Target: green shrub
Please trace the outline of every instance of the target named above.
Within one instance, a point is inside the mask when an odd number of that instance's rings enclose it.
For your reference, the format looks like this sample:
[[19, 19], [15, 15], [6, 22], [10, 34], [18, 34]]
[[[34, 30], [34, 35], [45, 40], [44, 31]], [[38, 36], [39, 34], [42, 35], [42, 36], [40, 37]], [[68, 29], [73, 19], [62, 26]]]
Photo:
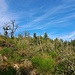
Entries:
[[59, 75], [60, 74], [71, 75], [75, 75], [75, 58], [73, 59], [74, 58], [68, 59], [67, 57], [67, 59], [59, 63], [57, 66], [55, 74], [57, 73]]
[[1, 66], [0, 71], [0, 75], [16, 75], [16, 69], [15, 69], [11, 66], [10, 66], [3, 68]]
[[0, 40], [0, 48], [3, 44], [3, 41]]
[[52, 72], [54, 69], [54, 64], [55, 66], [54, 61], [52, 58], [44, 58], [37, 56], [33, 58], [32, 57], [32, 62], [34, 67], [38, 69], [39, 71], [47, 73], [48, 72]]
[[4, 47], [3, 50], [0, 51], [0, 54], [7, 56], [9, 56], [12, 52], [12, 50], [10, 48]]
[[49, 54], [52, 58], [56, 58], [57, 57], [57, 53], [55, 51], [51, 51]]
[[21, 59], [20, 55], [16, 53], [15, 53], [11, 55], [10, 54], [9, 61], [12, 62], [19, 62]]

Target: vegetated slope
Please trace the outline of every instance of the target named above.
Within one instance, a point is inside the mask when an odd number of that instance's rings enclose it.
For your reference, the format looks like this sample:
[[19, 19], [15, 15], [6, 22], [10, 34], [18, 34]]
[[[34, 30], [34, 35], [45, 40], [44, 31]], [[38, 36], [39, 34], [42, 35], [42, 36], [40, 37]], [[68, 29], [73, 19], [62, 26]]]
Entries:
[[45, 37], [39, 36], [34, 36], [33, 38], [29, 36], [27, 37], [19, 36], [16, 38], [15, 36], [14, 39], [8, 38], [1, 35], [0, 38], [0, 75], [75, 75], [75, 40], [70, 41], [72, 42], [67, 41], [63, 41], [61, 38], [60, 40], [57, 38], [53, 40], [49, 38], [47, 37], [49, 36], [43, 36]]

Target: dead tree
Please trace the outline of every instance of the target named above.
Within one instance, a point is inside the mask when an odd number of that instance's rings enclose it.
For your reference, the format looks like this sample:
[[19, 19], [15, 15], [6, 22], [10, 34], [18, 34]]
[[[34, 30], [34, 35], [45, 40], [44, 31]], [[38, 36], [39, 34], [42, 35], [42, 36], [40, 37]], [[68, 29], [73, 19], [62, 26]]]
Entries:
[[9, 25], [7, 24], [4, 26], [3, 27], [5, 37], [8, 37], [8, 31], [11, 29]]
[[11, 38], [14, 38], [14, 34], [16, 30], [18, 27], [19, 26], [15, 24], [15, 20], [13, 21], [11, 21]]

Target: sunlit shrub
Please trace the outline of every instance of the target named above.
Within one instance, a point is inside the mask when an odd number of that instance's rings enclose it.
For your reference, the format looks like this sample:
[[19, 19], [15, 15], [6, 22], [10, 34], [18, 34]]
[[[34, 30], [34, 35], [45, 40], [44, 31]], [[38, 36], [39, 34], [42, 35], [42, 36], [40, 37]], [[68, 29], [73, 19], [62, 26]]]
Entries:
[[54, 69], [54, 64], [55, 66], [54, 61], [52, 58], [49, 58], [45, 59], [47, 58], [43, 58], [41, 57], [37, 56], [32, 58], [32, 62], [34, 66], [35, 67], [41, 72], [47, 72], [45, 73], [50, 72], [52, 72]]

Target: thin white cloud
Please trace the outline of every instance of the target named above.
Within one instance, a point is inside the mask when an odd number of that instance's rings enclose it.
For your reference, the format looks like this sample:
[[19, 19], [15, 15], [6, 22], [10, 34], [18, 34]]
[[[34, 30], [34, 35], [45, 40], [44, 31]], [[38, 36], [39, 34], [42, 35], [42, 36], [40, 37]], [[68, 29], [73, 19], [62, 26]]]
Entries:
[[65, 35], [58, 38], [66, 39], [70, 39], [70, 40], [74, 38], [75, 36], [75, 31], [71, 33], [70, 33], [67, 35]]
[[51, 9], [48, 9], [46, 13], [43, 15], [34, 20], [36, 22], [38, 22], [43, 20], [49, 17], [50, 16], [57, 14], [61, 15], [58, 13], [63, 13], [64, 11], [64, 13], [72, 10], [73, 9], [66, 11], [65, 10], [69, 8], [75, 7], [74, 3], [73, 5], [69, 4], [71, 5], [67, 5], [66, 3], [55, 7]]
[[41, 21], [42, 21], [52, 15], [63, 7], [63, 5], [59, 6], [61, 7], [57, 6], [59, 7], [55, 7], [50, 10], [46, 11], [46, 13], [39, 17], [38, 17], [25, 25], [26, 26], [22, 26], [23, 28], [26, 27], [24, 28], [33, 27], [33, 25]]
[[[64, 16], [60, 18], [57, 18], [56, 20], [56, 16], [59, 15], [61, 14], [59, 13], [63, 14], [61, 13], [70, 12], [72, 10], [74, 9], [72, 9], [67, 11], [64, 10], [74, 7], [75, 7], [75, 5], [74, 4], [70, 4], [66, 3], [61, 5], [51, 8], [53, 9], [48, 9], [42, 16], [38, 17], [25, 25], [25, 26], [22, 27], [27, 28], [33, 27], [32, 28], [34, 27], [34, 23], [36, 25], [39, 21], [40, 23], [44, 20], [50, 18], [48, 17], [54, 18], [49, 20], [51, 21], [47, 22], [46, 26], [47, 28], [47, 25], [57, 23], [61, 23], [66, 22], [73, 18], [75, 18], [75, 14], [71, 14], [71, 13], [68, 15]], [[44, 29], [45, 25], [40, 25], [41, 28], [43, 26]]]
[[75, 18], [75, 14], [74, 14], [67, 16], [56, 20], [52, 21], [49, 23], [47, 24], [53, 23], [53, 24], [66, 22], [74, 18]]

